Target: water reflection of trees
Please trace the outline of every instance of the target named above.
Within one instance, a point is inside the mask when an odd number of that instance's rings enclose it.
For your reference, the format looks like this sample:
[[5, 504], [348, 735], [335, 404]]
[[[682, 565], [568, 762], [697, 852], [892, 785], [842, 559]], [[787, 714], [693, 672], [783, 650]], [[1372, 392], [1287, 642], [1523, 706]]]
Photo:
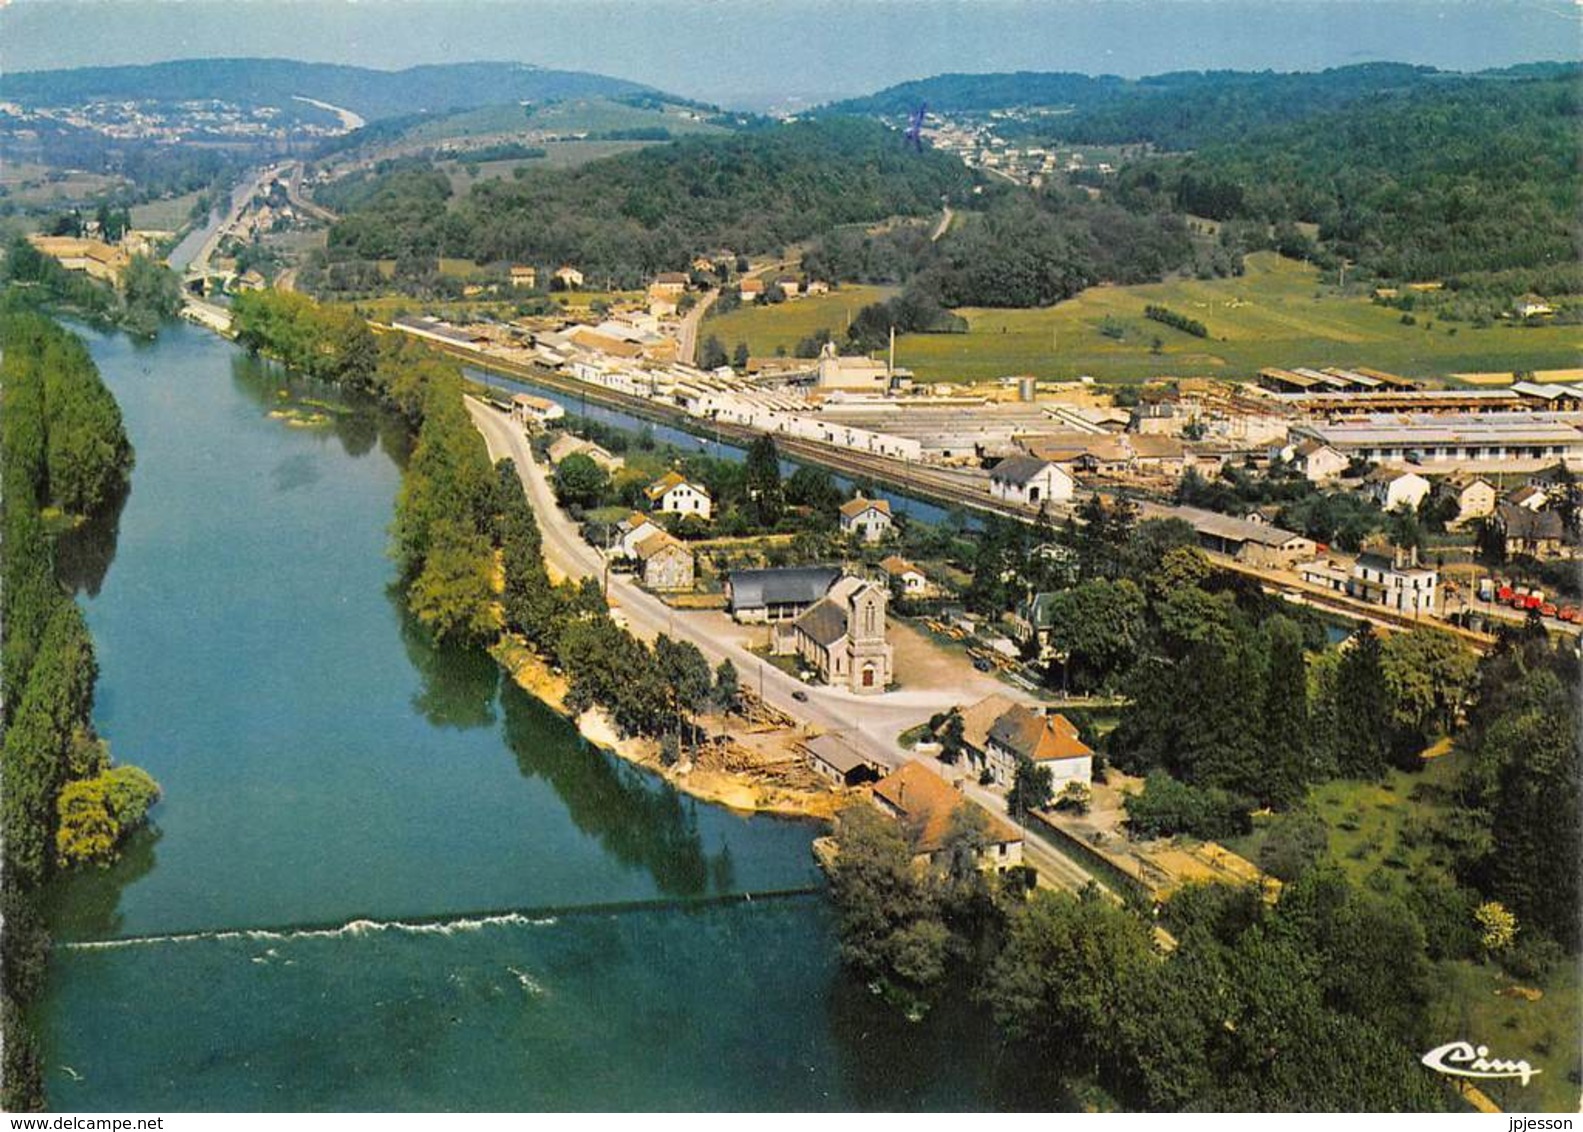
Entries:
[[273, 361], [238, 351], [231, 359], [232, 383], [252, 402], [266, 411], [315, 401], [321, 404], [305, 406], [323, 412], [326, 404], [342, 411], [327, 412], [328, 422], [310, 433], [323, 438], [333, 437], [349, 457], [358, 458], [378, 447], [399, 466], [404, 466], [412, 443], [406, 422], [371, 396], [298, 375]]
[[505, 738], [525, 776], [543, 778], [557, 792], [574, 824], [624, 864], [646, 869], [664, 894], [681, 897], [702, 896], [710, 892], [712, 879], [717, 892], [732, 891], [735, 871], [726, 847], [712, 858], [702, 847], [695, 804], [654, 776], [571, 735], [562, 719], [509, 681], [500, 696], [505, 716]]
[[503, 676], [498, 664], [484, 650], [438, 644], [422, 625], [406, 610], [404, 596], [398, 587], [392, 587], [386, 591], [398, 618], [402, 642], [409, 661], [420, 678], [420, 688], [410, 702], [432, 726], [468, 729], [492, 725], [496, 721], [495, 698]]
[[110, 867], [77, 869], [60, 877], [53, 883], [46, 909], [52, 934], [58, 939], [107, 939], [123, 935], [124, 918], [119, 906], [122, 893], [153, 870], [156, 860], [155, 849], [162, 833], [151, 824], [136, 831], [124, 842], [120, 857]]
[[965, 1108], [1002, 1111], [1060, 1111], [1080, 1108], [1061, 1074], [1061, 1067], [1035, 1057], [1000, 1036], [987, 1009], [978, 1003], [966, 984], [941, 995], [941, 1001], [919, 1022], [909, 1021], [901, 1009], [843, 970], [830, 980], [826, 1001], [826, 1012], [841, 1085], [838, 1095], [862, 1098], [865, 1107], [885, 1111], [933, 1111]]
[[98, 513], [76, 526], [62, 531], [56, 539], [55, 564], [57, 579], [73, 593], [84, 593], [91, 598], [97, 596], [115, 556], [122, 513], [130, 494], [130, 486], [115, 491]]

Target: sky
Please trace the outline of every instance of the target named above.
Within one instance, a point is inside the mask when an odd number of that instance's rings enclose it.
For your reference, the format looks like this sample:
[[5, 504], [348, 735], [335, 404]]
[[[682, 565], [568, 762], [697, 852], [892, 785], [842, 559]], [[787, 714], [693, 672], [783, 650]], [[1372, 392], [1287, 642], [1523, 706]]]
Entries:
[[271, 56], [394, 69], [419, 63], [506, 60], [614, 75], [727, 106], [763, 109], [874, 91], [900, 81], [950, 71], [1044, 70], [1141, 76], [1175, 69], [1311, 70], [1372, 60], [1395, 60], [1465, 71], [1534, 60], [1578, 59], [1583, 48], [1583, 0], [547, 0], [9, 0], [0, 0], [0, 69], [31, 70], [219, 56]]

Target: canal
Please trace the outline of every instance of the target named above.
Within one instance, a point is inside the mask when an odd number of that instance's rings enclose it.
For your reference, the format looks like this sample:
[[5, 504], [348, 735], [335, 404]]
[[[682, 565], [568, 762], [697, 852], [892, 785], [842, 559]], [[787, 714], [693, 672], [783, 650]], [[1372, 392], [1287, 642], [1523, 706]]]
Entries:
[[[648, 434], [661, 444], [670, 444], [684, 452], [695, 452], [736, 461], [745, 460], [746, 448], [721, 440], [708, 433], [706, 424], [700, 421], [697, 432], [648, 420], [632, 413], [597, 403], [567, 392], [473, 366], [463, 366], [467, 379], [510, 393], [526, 392], [555, 401], [569, 412], [634, 435]], [[888, 500], [895, 514], [912, 518], [932, 526], [952, 520], [951, 512], [939, 505], [881, 484], [864, 484], [865, 495]], [[980, 529], [983, 517], [973, 512], [962, 512], [954, 518], [967, 529]], [[850, 491], [856, 483], [851, 478], [832, 472], [832, 480], [844, 490]], [[783, 459], [781, 465], [783, 475], [790, 475], [801, 465], [795, 461]]]
[[[1000, 1051], [979, 1013], [959, 1004], [913, 1025], [839, 970], [832, 914], [809, 850], [816, 826], [705, 806], [581, 740], [568, 724], [507, 682], [484, 654], [435, 649], [408, 619], [392, 590], [387, 531], [408, 441], [400, 425], [374, 408], [293, 379], [195, 327], [175, 324], [152, 343], [81, 331], [121, 407], [138, 456], [130, 495], [119, 512], [61, 545], [62, 571], [78, 589], [100, 653], [96, 722], [120, 759], [149, 768], [166, 790], [153, 822], [114, 867], [66, 879], [52, 895], [56, 947], [41, 1015], [48, 1098], [56, 1110], [445, 1109], [964, 1109], [1061, 1105]], [[272, 412], [313, 402], [328, 422], [301, 428]]]

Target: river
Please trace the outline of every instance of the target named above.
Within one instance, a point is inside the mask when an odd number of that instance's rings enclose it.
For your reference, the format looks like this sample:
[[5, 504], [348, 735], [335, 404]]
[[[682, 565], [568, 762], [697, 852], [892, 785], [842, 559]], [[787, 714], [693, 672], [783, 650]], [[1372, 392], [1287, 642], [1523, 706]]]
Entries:
[[[119, 759], [147, 767], [166, 789], [153, 823], [114, 867], [65, 880], [51, 900], [57, 943], [41, 1015], [48, 1098], [56, 1110], [445, 1109], [952, 1109], [1055, 1104], [994, 1044], [978, 1012], [953, 1006], [911, 1025], [839, 970], [832, 912], [808, 849], [816, 826], [706, 806], [582, 741], [568, 724], [507, 682], [483, 654], [433, 649], [392, 596], [387, 530], [407, 444], [402, 428], [375, 409], [293, 379], [193, 326], [168, 326], [154, 344], [80, 330], [121, 407], [138, 456], [131, 494], [117, 514], [62, 546], [63, 569], [78, 586], [101, 662], [96, 721]], [[294, 428], [269, 411], [308, 399], [332, 404], [330, 424]]]

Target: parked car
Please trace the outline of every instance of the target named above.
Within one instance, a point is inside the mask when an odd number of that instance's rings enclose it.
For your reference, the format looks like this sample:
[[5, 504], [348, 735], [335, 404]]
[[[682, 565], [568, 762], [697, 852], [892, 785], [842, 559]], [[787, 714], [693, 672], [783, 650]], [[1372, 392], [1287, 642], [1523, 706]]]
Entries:
[[980, 672], [988, 672], [992, 670], [993, 666], [989, 661], [981, 657], [975, 657], [972, 662], [975, 669]]
[[806, 702], [810, 699], [806, 691], [799, 689], [793, 691], [792, 695], [793, 699], [799, 702]]

